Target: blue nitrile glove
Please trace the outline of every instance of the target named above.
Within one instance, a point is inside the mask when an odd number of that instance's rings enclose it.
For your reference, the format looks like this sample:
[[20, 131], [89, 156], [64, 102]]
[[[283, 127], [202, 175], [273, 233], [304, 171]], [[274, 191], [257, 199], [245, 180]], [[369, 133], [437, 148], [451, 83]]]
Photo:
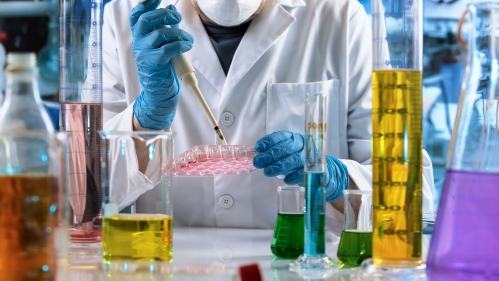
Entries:
[[[133, 106], [133, 112], [136, 119], [143, 128], [153, 130], [169, 129], [175, 115], [177, 106], [180, 96], [180, 82], [169, 61], [173, 57], [191, 49], [194, 40], [191, 35], [175, 26], [181, 21], [181, 16], [172, 4], [163, 9], [156, 9], [162, 0], [149, 0], [135, 6], [130, 15], [130, 23], [132, 34], [132, 49], [137, 66], [138, 76], [142, 89]], [[173, 25], [171, 29], [163, 25]]]
[[[255, 147], [258, 153], [253, 160], [253, 165], [257, 168], [263, 168], [266, 176], [272, 177], [280, 175], [285, 175], [284, 180], [285, 184], [293, 184], [304, 185], [304, 175], [305, 155], [304, 151], [305, 139], [304, 135], [287, 131], [277, 131], [262, 138], [256, 142]], [[348, 189], [349, 183], [348, 171], [345, 165], [333, 156], [326, 156], [327, 165], [326, 182], [326, 202], [332, 202], [342, 197], [344, 189]]]

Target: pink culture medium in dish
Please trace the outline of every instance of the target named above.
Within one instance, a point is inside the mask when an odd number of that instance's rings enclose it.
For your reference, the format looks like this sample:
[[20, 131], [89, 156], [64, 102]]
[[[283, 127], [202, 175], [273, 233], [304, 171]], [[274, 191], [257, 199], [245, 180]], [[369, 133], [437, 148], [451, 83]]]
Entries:
[[173, 172], [175, 176], [199, 176], [222, 175], [238, 175], [250, 173], [252, 170], [256, 170], [252, 163], [253, 158], [258, 154], [252, 145], [197, 145], [178, 156], [174, 159], [173, 168]]

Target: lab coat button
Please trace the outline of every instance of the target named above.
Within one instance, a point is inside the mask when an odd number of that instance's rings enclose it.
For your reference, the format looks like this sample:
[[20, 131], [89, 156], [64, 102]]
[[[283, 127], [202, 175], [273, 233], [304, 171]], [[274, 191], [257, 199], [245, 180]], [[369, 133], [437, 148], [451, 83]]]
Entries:
[[234, 120], [234, 115], [232, 113], [228, 112], [223, 112], [221, 116], [221, 123], [224, 125], [229, 126], [233, 124]]
[[219, 199], [219, 203], [221, 207], [227, 209], [231, 207], [233, 205], [234, 201], [232, 197], [228, 195], [224, 195]]
[[219, 257], [222, 262], [226, 262], [227, 263], [231, 261], [233, 257], [233, 253], [232, 253], [231, 249], [227, 248], [222, 248], [219, 253]]

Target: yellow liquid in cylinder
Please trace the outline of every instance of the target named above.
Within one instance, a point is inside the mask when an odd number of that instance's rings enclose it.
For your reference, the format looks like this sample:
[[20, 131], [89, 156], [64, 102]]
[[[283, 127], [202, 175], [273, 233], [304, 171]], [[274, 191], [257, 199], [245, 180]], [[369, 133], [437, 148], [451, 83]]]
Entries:
[[372, 78], [373, 100], [373, 143], [373, 259], [375, 264], [379, 266], [398, 267], [413, 267], [422, 263], [421, 249], [422, 229], [422, 111], [421, 72], [413, 70], [381, 70], [373, 72]]
[[103, 259], [107, 261], [130, 260], [151, 261], [157, 260], [162, 261], [171, 261], [172, 257], [172, 217], [160, 214], [117, 214], [115, 215], [103, 218], [102, 237]]

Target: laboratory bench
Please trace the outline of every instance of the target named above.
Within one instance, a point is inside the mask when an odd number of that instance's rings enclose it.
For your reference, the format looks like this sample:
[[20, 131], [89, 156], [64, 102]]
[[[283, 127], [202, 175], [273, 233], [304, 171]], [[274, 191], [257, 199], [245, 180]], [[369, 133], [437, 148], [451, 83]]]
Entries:
[[[157, 273], [150, 274], [146, 273], [133, 273], [130, 269], [126, 272], [110, 273], [105, 269], [106, 265], [100, 262], [100, 258], [81, 260], [72, 263], [69, 267], [69, 281], [84, 281], [117, 280], [121, 281], [134, 280], [201, 280], [205, 281], [212, 280], [239, 280], [231, 278], [237, 273], [238, 267], [256, 263], [258, 264], [263, 280], [268, 281], [278, 280], [282, 281], [305, 280], [340, 280], [345, 281], [354, 279], [349, 277], [356, 268], [344, 268], [331, 270], [329, 277], [320, 279], [316, 278], [302, 278], [295, 272], [289, 270], [289, 264], [292, 260], [281, 259], [277, 258], [271, 253], [270, 246], [274, 230], [268, 229], [205, 228], [197, 227], [175, 227], [173, 233], [173, 262], [170, 266], [174, 273], [176, 269], [179, 274]], [[337, 261], [336, 254], [339, 238], [328, 232], [326, 250], [328, 256]], [[423, 254], [426, 258], [429, 243], [429, 234], [423, 238]], [[155, 271], [160, 272], [157, 265]]]

